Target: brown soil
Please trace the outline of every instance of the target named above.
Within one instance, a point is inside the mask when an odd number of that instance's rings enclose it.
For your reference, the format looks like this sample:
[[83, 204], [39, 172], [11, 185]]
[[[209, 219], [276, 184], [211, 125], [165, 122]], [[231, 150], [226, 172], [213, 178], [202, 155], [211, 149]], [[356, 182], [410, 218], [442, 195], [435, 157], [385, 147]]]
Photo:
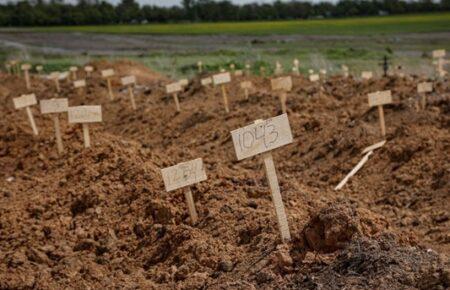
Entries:
[[[70, 104], [102, 104], [105, 122], [91, 127], [92, 149], [83, 149], [81, 127], [68, 125], [66, 117], [61, 120], [66, 153], [60, 158], [56, 153], [52, 121], [33, 108], [41, 135], [33, 137], [24, 111], [14, 111], [11, 99], [25, 92], [23, 80], [14, 76], [0, 75], [0, 165], [0, 289], [102, 289], [106, 288], [179, 289], [446, 289], [450, 284], [448, 256], [450, 252], [449, 189], [450, 172], [449, 107], [450, 89], [447, 82], [439, 82], [426, 110], [416, 112], [414, 105], [416, 78], [391, 78], [362, 82], [334, 77], [323, 84], [324, 92], [301, 77], [294, 77], [295, 89], [288, 97], [289, 118], [295, 142], [273, 152], [293, 239], [288, 245], [281, 243], [261, 160], [257, 156], [237, 163], [229, 132], [260, 118], [266, 118], [280, 114], [278, 97], [270, 92], [268, 79], [250, 77], [257, 88], [246, 102], [235, 81], [228, 87], [232, 110], [228, 115], [224, 113], [219, 90], [201, 87], [197, 78], [180, 96], [182, 112], [177, 114], [171, 97], [164, 94], [164, 85], [168, 80], [132, 63], [123, 62], [114, 66], [121, 75], [139, 72], [139, 86], [136, 93], [137, 111], [133, 113], [126, 91], [116, 90], [116, 100], [109, 101], [104, 81], [97, 74], [88, 80], [87, 95], [79, 95], [64, 82], [62, 96], [70, 98]], [[192, 187], [200, 220], [194, 227], [190, 223], [182, 192], [165, 192], [160, 173], [161, 168], [198, 157], [203, 157], [209, 179]], [[380, 141], [377, 111], [367, 107], [367, 92], [392, 89], [396, 103], [385, 107], [388, 144], [376, 151], [360, 172], [339, 192], [332, 190], [360, 159], [362, 148]], [[53, 83], [32, 78], [33, 91], [40, 100], [55, 96]], [[96, 68], [106, 68], [110, 64], [94, 63]]]

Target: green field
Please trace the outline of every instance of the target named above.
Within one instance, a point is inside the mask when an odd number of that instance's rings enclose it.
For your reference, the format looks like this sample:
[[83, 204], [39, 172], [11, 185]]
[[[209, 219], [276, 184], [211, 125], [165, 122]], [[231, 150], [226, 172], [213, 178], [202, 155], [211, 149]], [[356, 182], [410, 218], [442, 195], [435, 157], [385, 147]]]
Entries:
[[234, 34], [235, 35], [259, 35], [282, 34], [328, 35], [360, 35], [383, 34], [408, 33], [442, 32], [450, 31], [450, 13], [434, 13], [430, 14], [395, 16], [387, 16], [356, 18], [313, 20], [274, 21], [256, 22], [238, 22], [178, 24], [153, 24], [131, 25], [83, 26], [39, 27], [31, 28], [32, 31], [47, 32], [79, 32], [102, 33], [127, 34], [184, 35]]

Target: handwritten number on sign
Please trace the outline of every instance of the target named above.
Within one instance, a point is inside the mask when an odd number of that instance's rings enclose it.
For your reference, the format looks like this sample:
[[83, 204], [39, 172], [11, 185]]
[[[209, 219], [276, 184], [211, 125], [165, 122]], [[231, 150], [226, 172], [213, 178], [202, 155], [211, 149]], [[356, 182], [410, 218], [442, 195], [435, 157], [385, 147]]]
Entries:
[[267, 120], [262, 124], [250, 129], [250, 130], [243, 132], [239, 137], [239, 144], [241, 148], [241, 151], [251, 148], [256, 140], [262, 139], [266, 148], [269, 148], [271, 144], [277, 141], [279, 134], [275, 125], [271, 123], [271, 120]]

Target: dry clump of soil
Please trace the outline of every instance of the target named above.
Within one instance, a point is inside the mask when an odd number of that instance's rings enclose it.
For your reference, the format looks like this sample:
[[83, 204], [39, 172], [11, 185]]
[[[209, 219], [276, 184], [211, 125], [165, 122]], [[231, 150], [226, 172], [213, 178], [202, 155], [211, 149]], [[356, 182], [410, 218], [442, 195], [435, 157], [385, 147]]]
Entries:
[[[290, 243], [281, 244], [265, 177], [259, 157], [236, 162], [229, 132], [256, 119], [274, 116], [280, 112], [277, 96], [270, 92], [268, 79], [243, 76], [228, 88], [232, 112], [225, 115], [218, 89], [201, 87], [195, 78], [180, 96], [182, 112], [175, 112], [172, 97], [165, 94], [163, 85], [170, 81], [142, 70], [141, 86], [136, 91], [137, 111], [132, 111], [126, 93], [117, 89], [119, 74], [116, 78], [115, 100], [109, 100], [104, 82], [97, 73], [89, 79], [86, 94], [80, 95], [64, 82], [62, 96], [69, 98], [71, 104], [102, 104], [105, 122], [92, 126], [93, 149], [82, 149], [81, 127], [67, 124], [66, 117], [61, 118], [66, 153], [60, 158], [56, 153], [51, 120], [33, 109], [41, 135], [32, 137], [25, 113], [13, 110], [11, 98], [26, 92], [21, 78], [0, 75], [0, 109], [3, 117], [0, 124], [0, 288], [98, 288], [257, 289], [290, 288], [313, 289], [372, 288], [411, 289], [444, 289], [449, 286], [447, 256], [449, 252], [448, 187], [448, 98], [450, 91], [446, 83], [438, 83], [426, 110], [416, 112], [412, 98], [418, 78], [390, 78], [362, 82], [352, 79], [333, 77], [323, 83], [323, 89], [301, 77], [294, 77], [295, 89], [288, 97], [289, 118], [295, 139], [293, 144], [273, 152], [293, 238]], [[209, 179], [192, 187], [200, 222], [191, 226], [182, 192], [165, 193], [160, 172], [161, 168], [198, 157], [203, 157]], [[396, 104], [386, 106], [387, 144], [376, 152], [363, 169], [339, 192], [332, 189], [359, 160], [363, 148], [380, 140], [377, 113], [367, 108], [367, 92], [392, 89]], [[55, 96], [53, 84], [33, 78], [33, 89], [39, 100]], [[256, 84], [248, 101], [236, 84], [244, 77]], [[122, 74], [129, 74], [122, 66], [134, 67], [134, 63], [93, 65], [99, 69], [113, 67]]]

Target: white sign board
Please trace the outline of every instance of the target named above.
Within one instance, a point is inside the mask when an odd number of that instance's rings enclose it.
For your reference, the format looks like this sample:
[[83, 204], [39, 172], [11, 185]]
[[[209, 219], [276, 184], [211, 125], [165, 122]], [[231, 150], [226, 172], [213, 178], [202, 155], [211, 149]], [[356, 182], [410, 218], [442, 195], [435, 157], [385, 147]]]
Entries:
[[433, 90], [433, 86], [431, 82], [423, 82], [418, 84], [417, 89], [418, 93], [425, 93], [432, 92]]
[[31, 65], [29, 64], [22, 64], [21, 66], [21, 70], [30, 70], [31, 69]]
[[14, 105], [16, 109], [18, 109], [34, 105], [38, 104], [37, 103], [37, 102], [35, 94], [29, 94], [25, 95], [22, 95], [19, 97], [13, 99]]
[[293, 139], [287, 114], [281, 114], [283, 115], [268, 119], [256, 124], [252, 124], [248, 126], [235, 130], [231, 132], [234, 146], [238, 160], [240, 160], [265, 152], [269, 151], [293, 142]]
[[69, 111], [68, 110], [68, 99], [66, 98], [57, 98], [53, 99], [41, 100], [40, 103], [41, 114], [56, 113], [60, 113]]
[[74, 66], [73, 66], [68, 69], [72, 72], [74, 72], [78, 71], [78, 68]]
[[178, 82], [174, 82], [176, 83], [171, 83], [173, 84], [166, 85], [166, 89], [167, 93], [171, 94], [174, 93], [178, 92], [182, 90], [182, 87], [180, 83]]
[[206, 78], [201, 79], [201, 84], [202, 86], [206, 86], [212, 84], [212, 78], [210, 77]]
[[368, 80], [372, 78], [373, 77], [373, 73], [370, 71], [363, 71], [361, 75], [362, 79]]
[[87, 86], [86, 85], [86, 83], [84, 79], [82, 80], [78, 80], [73, 82], [75, 88], [79, 88]]
[[126, 86], [129, 85], [134, 84], [136, 83], [136, 79], [135, 76], [128, 76], [121, 78], [121, 81], [122, 85]]
[[203, 181], [207, 179], [206, 173], [204, 169], [203, 162], [201, 158], [200, 158], [186, 162], [180, 163], [171, 167], [165, 168], [161, 170], [166, 190], [166, 191], [170, 191], [197, 183]]
[[108, 69], [106, 70], [102, 70], [101, 73], [102, 77], [105, 78], [114, 76], [114, 70], [112, 69]]
[[377, 92], [369, 94], [368, 95], [368, 99], [369, 105], [370, 107], [375, 106], [377, 106], [392, 103], [392, 97], [390, 89], [385, 91]]
[[272, 79], [271, 82], [272, 90], [276, 91], [277, 90], [286, 91], [290, 91], [292, 88], [292, 79], [289, 75], [288, 77], [281, 77], [276, 79]]
[[187, 79], [181, 79], [180, 81], [179, 79], [179, 84], [183, 87], [188, 85], [189, 84], [189, 80]]
[[438, 50], [434, 50], [432, 53], [433, 58], [444, 58], [446, 54], [446, 50], [445, 49], [442, 49]]
[[69, 107], [68, 110], [68, 119], [69, 123], [88, 123], [101, 122], [102, 120], [102, 113], [101, 106], [77, 106], [73, 107]]
[[320, 78], [318, 74], [313, 74], [309, 76], [309, 80], [312, 82], [315, 82], [319, 81]]
[[213, 81], [215, 85], [218, 85], [228, 83], [231, 81], [231, 76], [229, 72], [227, 72], [223, 73], [217, 74], [213, 76]]

